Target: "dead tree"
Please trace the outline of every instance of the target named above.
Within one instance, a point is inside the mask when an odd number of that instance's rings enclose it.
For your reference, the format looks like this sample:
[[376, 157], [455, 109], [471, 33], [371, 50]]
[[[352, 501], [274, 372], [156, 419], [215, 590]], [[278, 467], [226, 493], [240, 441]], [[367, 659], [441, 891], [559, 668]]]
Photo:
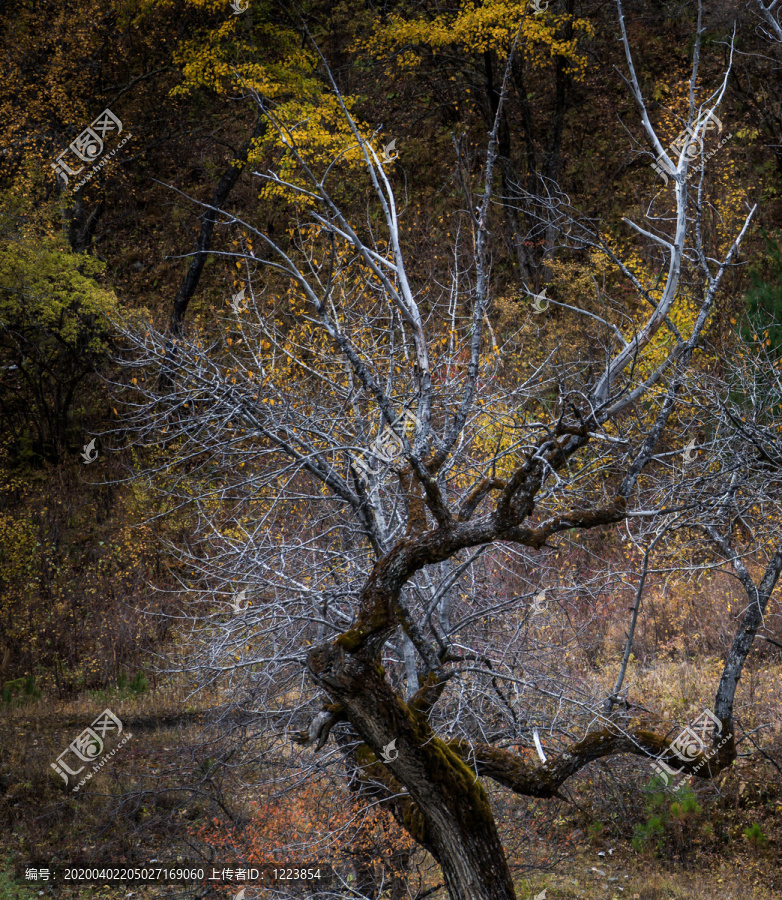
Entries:
[[[698, 358], [724, 275], [735, 262], [755, 208], [718, 258], [703, 236], [700, 214], [706, 200], [705, 165], [696, 184], [688, 176], [727, 84], [697, 103], [700, 21], [695, 44], [688, 115], [677, 153], [665, 149], [647, 114], [617, 0], [631, 90], [651, 149], [670, 176], [662, 194], [673, 214], [626, 224], [666, 258], [659, 297], [553, 192], [541, 221], [558, 221], [561, 244], [602, 250], [647, 306], [641, 322], [569, 308], [603, 349], [599, 371], [585, 364], [578, 348], [562, 347], [524, 377], [507, 377], [500, 366], [507, 340], [490, 329], [492, 204], [502, 99], [488, 143], [480, 203], [457, 223], [451, 285], [418, 284], [408, 275], [403, 219], [388, 163], [352, 118], [332, 81], [353, 141], [318, 169], [292, 127], [255, 99], [295, 165], [295, 174], [254, 173], [298, 208], [287, 239], [266, 234], [240, 218], [222, 214], [252, 240], [253, 252], [241, 257], [249, 288], [246, 303], [224, 317], [224, 340], [183, 332], [165, 391], [156, 379], [167, 338], [150, 326], [124, 328], [135, 365], [143, 374], [131, 422], [150, 449], [148, 476], [166, 491], [168, 509], [194, 510], [195, 535], [179, 551], [210, 603], [183, 669], [223, 674], [237, 703], [252, 709], [264, 732], [330, 753], [329, 736], [351, 741], [360, 770], [418, 843], [439, 861], [452, 900], [511, 900], [516, 894], [482, 778], [532, 798], [558, 797], [565, 782], [592, 761], [620, 753], [674, 760], [669, 738], [651, 729], [623, 727], [612, 714], [613, 701], [590, 686], [564, 686], [535, 662], [543, 652], [530, 634], [532, 601], [549, 585], [536, 581], [535, 566], [567, 532], [640, 522], [651, 536], [685, 524], [733, 566], [750, 601], [717, 687], [714, 708], [722, 734], [733, 735], [734, 690], [782, 567], [780, 549], [765, 542], [766, 568], [755, 582], [730, 529], [738, 506], [748, 507], [761, 491], [778, 505], [782, 484], [760, 472], [778, 461], [772, 421], [762, 420], [748, 437], [725, 377], [703, 394]], [[662, 446], [682, 433], [676, 423], [695, 399], [722, 430], [707, 464], [675, 478]], [[337, 197], [336, 171], [346, 172], [371, 197], [366, 216], [351, 220]], [[737, 756], [732, 736], [711, 759], [701, 752], [677, 766], [707, 778]], [[697, 315], [686, 332], [673, 324], [684, 273], [696, 284]], [[557, 744], [545, 762], [532, 762], [507, 743], [541, 748], [539, 729], [547, 720]], [[491, 591], [492, 566], [515, 567], [523, 589], [512, 597]], [[758, 454], [749, 468], [740, 461], [750, 439]], [[567, 729], [550, 725], [561, 709], [570, 711]], [[671, 334], [663, 353], [656, 336]]]

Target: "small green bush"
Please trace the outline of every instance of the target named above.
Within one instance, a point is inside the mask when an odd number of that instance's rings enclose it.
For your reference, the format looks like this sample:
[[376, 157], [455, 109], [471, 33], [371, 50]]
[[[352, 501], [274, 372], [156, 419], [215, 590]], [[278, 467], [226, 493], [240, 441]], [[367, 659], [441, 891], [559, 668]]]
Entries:
[[28, 886], [20, 883], [12, 878], [10, 873], [12, 862], [11, 858], [8, 858], [3, 866], [0, 862], [0, 900], [32, 900], [37, 897], [35, 891]]
[[755, 823], [751, 826], [747, 827], [744, 831], [745, 836], [749, 842], [754, 848], [759, 849], [763, 848], [767, 842], [767, 838], [759, 824]]
[[10, 705], [15, 700], [19, 704], [23, 704], [27, 702], [32, 702], [40, 698], [41, 692], [35, 683], [35, 679], [33, 674], [5, 682], [0, 696], [3, 703]]
[[25, 680], [24, 687], [24, 694], [32, 700], [36, 700], [40, 698], [41, 692], [35, 683], [34, 676], [28, 675]]
[[658, 851], [662, 851], [665, 829], [662, 820], [659, 816], [654, 815], [649, 817], [646, 823], [636, 825], [635, 832], [632, 842], [632, 846], [638, 852], [653, 844]]
[[[646, 823], [636, 825], [632, 843], [633, 848], [638, 852], [652, 847], [658, 854], [667, 846], [683, 854], [691, 850], [703, 810], [693, 792], [688, 786], [681, 785], [672, 799], [661, 779], [655, 777], [648, 782], [646, 788], [647, 797], [645, 810], [648, 817]], [[707, 830], [701, 827], [701, 831], [706, 835]]]
[[766, 243], [765, 252], [761, 254], [759, 262], [750, 268], [750, 286], [745, 297], [747, 321], [741, 330], [745, 340], [750, 341], [760, 336], [775, 353], [782, 349], [782, 291], [780, 287], [782, 272], [782, 233], [775, 231], [769, 232], [761, 228], [761, 235]]
[[147, 680], [144, 674], [138, 671], [130, 683], [130, 688], [133, 692], [138, 694], [145, 693], [149, 687]]

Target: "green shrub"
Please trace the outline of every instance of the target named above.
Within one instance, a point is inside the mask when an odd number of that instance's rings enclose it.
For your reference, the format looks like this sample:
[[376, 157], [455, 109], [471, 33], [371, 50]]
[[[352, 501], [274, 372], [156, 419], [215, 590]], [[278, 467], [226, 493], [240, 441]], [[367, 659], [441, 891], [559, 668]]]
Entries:
[[130, 682], [130, 689], [136, 694], [144, 693], [148, 690], [149, 686], [145, 675], [139, 671]]
[[765, 341], [769, 347], [776, 351], [782, 349], [782, 270], [782, 235], [777, 231], [771, 233], [761, 229], [761, 234], [767, 244], [759, 262], [750, 269], [750, 287], [745, 298], [748, 322], [742, 329], [744, 340], [750, 340], [757, 336]]
[[25, 680], [24, 687], [24, 694], [32, 700], [40, 699], [41, 693], [40, 689], [36, 686], [34, 676], [28, 675]]
[[[645, 805], [645, 811], [648, 817], [646, 823], [636, 825], [632, 844], [637, 853], [650, 847], [659, 853], [666, 847], [677, 850], [681, 855], [691, 851], [693, 841], [697, 833], [701, 815], [703, 811], [690, 787], [683, 785], [676, 791], [676, 795], [672, 798], [660, 778], [656, 777], [648, 782], [646, 787], [647, 799]], [[701, 827], [703, 834], [708, 832]]]
[[1, 695], [2, 702], [6, 704], [10, 704], [15, 701], [20, 705], [26, 702], [32, 702], [40, 698], [41, 692], [35, 683], [35, 679], [33, 675], [30, 675], [5, 682]]
[[12, 878], [10, 873], [12, 864], [11, 858], [8, 858], [3, 866], [0, 862], [0, 900], [33, 900], [36, 896], [36, 892], [29, 886], [21, 883]]
[[755, 823], [751, 826], [747, 827], [744, 831], [745, 836], [749, 842], [754, 848], [759, 849], [763, 848], [767, 842], [767, 838], [759, 824]]
[[661, 851], [663, 847], [663, 839], [665, 831], [662, 819], [658, 816], [654, 815], [649, 817], [646, 823], [636, 825], [632, 845], [635, 850], [639, 852], [651, 845], [654, 844], [656, 850]]

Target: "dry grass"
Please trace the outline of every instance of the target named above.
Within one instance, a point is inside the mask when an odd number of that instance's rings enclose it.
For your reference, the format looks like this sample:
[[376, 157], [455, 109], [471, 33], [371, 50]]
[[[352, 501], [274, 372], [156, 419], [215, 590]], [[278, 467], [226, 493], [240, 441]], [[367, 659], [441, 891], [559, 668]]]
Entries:
[[[74, 863], [79, 854], [152, 858], [160, 848], [179, 846], [181, 838], [175, 827], [201, 823], [208, 813], [206, 807], [183, 803], [166, 794], [165, 785], [181, 781], [189, 751], [203, 736], [195, 717], [216, 701], [185, 704], [186, 688], [173, 684], [160, 691], [139, 694], [98, 693], [67, 702], [43, 701], [5, 710], [0, 717], [0, 776], [10, 775], [12, 781], [0, 795], [0, 873], [5, 859], [22, 865], [34, 863], [36, 853], [49, 862], [55, 849]], [[638, 853], [631, 847], [632, 824], [611, 819], [612, 801], [601, 766], [590, 767], [567, 787], [586, 815], [563, 803], [557, 812], [551, 801], [531, 810], [531, 821], [541, 823], [540, 834], [534, 835], [523, 863], [540, 867], [517, 884], [519, 900], [537, 897], [545, 887], [547, 900], [774, 900], [782, 899], [782, 777], [746, 742], [740, 749], [752, 750], [752, 758], [741, 759], [714, 784], [702, 780], [696, 788], [705, 816], [720, 834], [708, 839], [698, 836], [686, 856], [676, 861], [648, 850]], [[634, 659], [627, 674], [630, 697], [671, 723], [689, 721], [711, 704], [722, 661], [711, 657], [698, 662], [682, 656], [658, 660], [654, 667]], [[128, 724], [192, 715], [182, 724], [150, 730], [146, 725], [76, 800], [49, 766], [65, 746], [106, 706]], [[763, 723], [770, 726], [752, 736], [782, 765], [782, 664], [767, 660], [764, 667], [749, 666], [736, 695], [739, 720], [748, 731]], [[639, 788], [651, 774], [643, 760], [622, 758], [611, 762], [611, 777], [625, 803], [641, 821], [644, 798]], [[117, 798], [151, 786], [162, 789], [157, 797], [128, 805], [119, 816], [114, 813]], [[766, 849], [754, 850], [744, 838], [744, 828], [757, 822], [769, 838]], [[88, 887], [57, 892], [63, 898], [119, 896]], [[31, 900], [38, 892], [14, 893], [0, 878], [0, 900]], [[169, 896], [165, 888], [133, 887], [135, 900]], [[616, 661], [607, 659], [594, 677], [609, 684], [616, 669]], [[553, 844], [565, 849], [565, 858], [551, 871], [546, 871]], [[595, 821], [605, 822], [605, 831], [598, 839], [588, 837], [587, 828]], [[524, 798], [509, 798], [520, 809]], [[597, 856], [613, 848], [613, 855]]]
[[575, 860], [560, 873], [520, 885], [517, 892], [520, 900], [535, 896], [545, 888], [547, 900], [779, 900], [780, 894], [763, 886], [752, 872], [748, 872], [745, 866], [718, 861], [713, 866], [701, 867], [697, 873], [677, 871], [669, 872], [661, 870], [661, 866], [647, 862], [619, 857], [614, 864], [606, 864], [602, 858], [581, 858]]

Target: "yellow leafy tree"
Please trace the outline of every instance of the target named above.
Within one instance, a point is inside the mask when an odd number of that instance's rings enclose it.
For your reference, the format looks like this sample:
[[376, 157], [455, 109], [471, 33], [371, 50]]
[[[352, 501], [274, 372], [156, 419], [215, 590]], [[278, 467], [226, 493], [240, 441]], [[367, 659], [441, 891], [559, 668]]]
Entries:
[[63, 235], [20, 236], [15, 230], [20, 208], [6, 200], [0, 213], [3, 235], [0, 241], [0, 320], [4, 325], [0, 337], [0, 357], [4, 371], [4, 385], [13, 399], [9, 405], [12, 415], [33, 427], [33, 450], [54, 460], [59, 459], [67, 448], [69, 419], [80, 385], [106, 355], [110, 340], [109, 317], [118, 305], [114, 293], [101, 287], [98, 280], [106, 264], [91, 256], [72, 253]]
[[372, 35], [361, 43], [362, 47], [388, 59], [393, 55], [396, 64], [404, 68], [412, 68], [418, 65], [425, 50], [435, 54], [458, 48], [468, 53], [481, 54], [493, 49], [502, 57], [506, 57], [517, 33], [519, 37], [518, 47], [523, 58], [539, 68], [552, 58], [563, 57], [568, 61], [568, 73], [581, 80], [587, 68], [587, 58], [581, 46], [583, 40], [594, 36], [594, 28], [588, 20], [546, 11], [533, 15], [528, 0], [506, 1], [484, 3], [464, 2], [453, 12], [436, 12], [410, 19], [397, 15], [389, 16], [386, 22], [377, 24]]

